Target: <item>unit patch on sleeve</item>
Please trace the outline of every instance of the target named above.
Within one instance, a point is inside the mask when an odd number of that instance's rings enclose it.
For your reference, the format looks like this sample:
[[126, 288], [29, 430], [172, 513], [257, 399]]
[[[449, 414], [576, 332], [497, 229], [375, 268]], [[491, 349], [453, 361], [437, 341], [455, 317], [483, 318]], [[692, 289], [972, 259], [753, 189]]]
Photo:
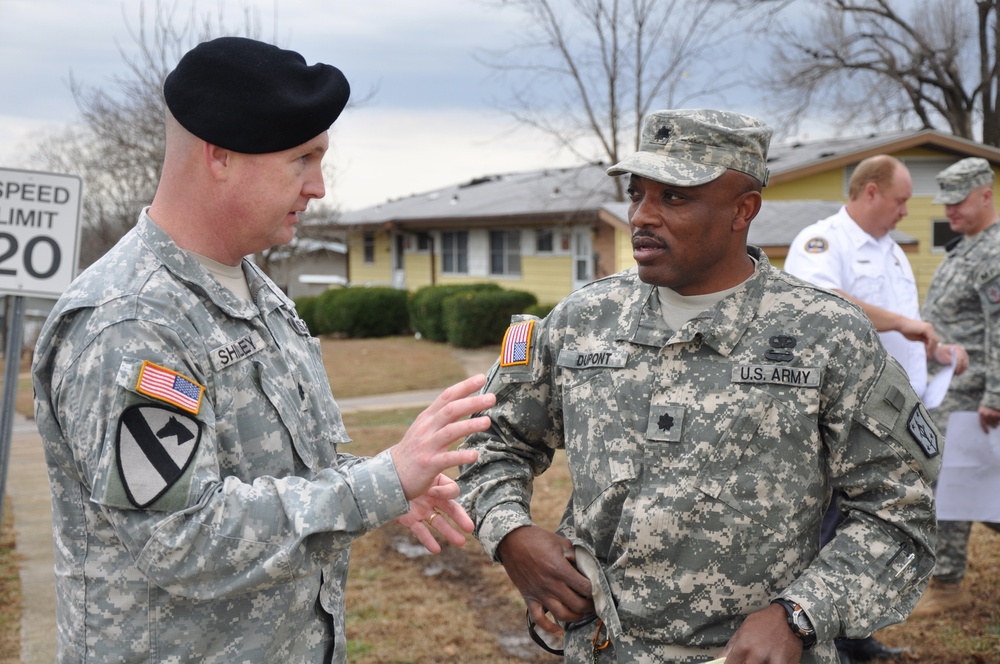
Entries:
[[143, 363], [136, 386], [136, 391], [157, 400], [171, 404], [191, 413], [195, 414], [199, 413], [201, 400], [205, 388], [198, 383], [176, 372], [146, 360]]
[[201, 438], [201, 423], [194, 417], [160, 405], [136, 405], [126, 409], [119, 418], [116, 441], [117, 463], [122, 485], [129, 500], [136, 508], [145, 508], [157, 500], [181, 478], [194, 456]]
[[503, 339], [500, 357], [500, 367], [506, 367], [520, 365], [528, 365], [530, 360], [531, 342], [535, 320], [528, 320], [511, 325], [506, 332]]
[[988, 305], [991, 312], [1000, 308], [1000, 277], [999, 277], [992, 280], [984, 286], [982, 287], [981, 291]]
[[911, 435], [915, 441], [919, 444], [928, 458], [932, 458], [938, 455], [939, 451], [938, 438], [934, 428], [929, 424], [928, 417], [919, 402], [914, 408], [908, 420], [907, 425]]
[[815, 237], [808, 240], [805, 245], [805, 251], [808, 253], [824, 253], [829, 247], [828, 243], [825, 238], [819, 237]]

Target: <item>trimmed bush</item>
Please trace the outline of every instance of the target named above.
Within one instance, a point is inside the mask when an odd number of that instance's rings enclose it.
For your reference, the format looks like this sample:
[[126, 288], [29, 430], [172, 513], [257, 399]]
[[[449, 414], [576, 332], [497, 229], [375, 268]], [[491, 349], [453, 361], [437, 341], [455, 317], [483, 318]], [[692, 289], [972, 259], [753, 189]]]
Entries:
[[383, 337], [406, 333], [410, 330], [406, 291], [387, 287], [353, 287], [329, 290], [320, 295], [315, 314], [317, 328], [320, 334], [331, 334], [357, 338]]
[[304, 296], [295, 300], [296, 310], [299, 316], [306, 324], [312, 335], [317, 336], [320, 334], [316, 316], [317, 309], [319, 302], [319, 296]]
[[424, 338], [433, 341], [443, 342], [447, 341], [442, 309], [442, 303], [446, 298], [459, 293], [485, 291], [500, 291], [500, 286], [494, 283], [477, 283], [473, 284], [423, 286], [410, 295], [408, 302], [409, 315], [412, 328]]
[[539, 317], [540, 318], [545, 318], [556, 305], [552, 303], [547, 303], [545, 304], [536, 304], [528, 308], [524, 313]]
[[508, 326], [512, 315], [525, 312], [529, 308], [537, 303], [537, 298], [530, 292], [497, 289], [462, 292], [451, 295], [442, 301], [443, 318], [447, 342], [458, 347], [477, 348], [492, 344], [499, 345]]

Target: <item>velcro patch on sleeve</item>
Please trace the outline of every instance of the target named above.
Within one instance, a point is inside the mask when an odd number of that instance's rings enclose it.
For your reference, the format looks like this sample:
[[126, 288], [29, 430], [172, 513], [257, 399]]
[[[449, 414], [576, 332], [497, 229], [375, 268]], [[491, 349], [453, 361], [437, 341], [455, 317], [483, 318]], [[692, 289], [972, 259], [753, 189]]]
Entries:
[[115, 445], [119, 475], [124, 492], [131, 504], [140, 509], [148, 507], [162, 496], [182, 478], [195, 455], [202, 435], [201, 423], [194, 417], [167, 407], [153, 404], [132, 406], [124, 410], [119, 418]]
[[535, 320], [528, 320], [511, 325], [506, 332], [503, 339], [500, 356], [500, 367], [507, 367], [521, 365], [528, 365], [530, 361], [532, 334]]
[[141, 368], [136, 386], [136, 391], [149, 397], [175, 406], [193, 414], [198, 414], [205, 387], [180, 373], [145, 360]]
[[930, 423], [929, 418], [922, 404], [918, 403], [913, 409], [907, 421], [907, 427], [911, 435], [925, 453], [928, 458], [936, 457], [939, 453], [939, 446], [937, 433]]
[[983, 297], [986, 301], [990, 311], [992, 312], [1000, 309], [1000, 277], [997, 277], [985, 284], [981, 289]]

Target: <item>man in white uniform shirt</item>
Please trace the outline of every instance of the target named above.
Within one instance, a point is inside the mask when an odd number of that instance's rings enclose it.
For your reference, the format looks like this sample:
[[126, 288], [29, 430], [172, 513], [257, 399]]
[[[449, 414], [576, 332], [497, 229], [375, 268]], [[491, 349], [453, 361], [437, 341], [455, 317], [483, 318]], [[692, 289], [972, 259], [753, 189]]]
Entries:
[[[906, 204], [912, 194], [912, 178], [903, 163], [889, 155], [877, 155], [861, 161], [855, 169], [849, 182], [848, 201], [836, 214], [804, 228], [792, 242], [784, 266], [785, 271], [814, 284], [835, 291], [861, 306], [873, 323], [888, 353], [903, 366], [915, 391], [922, 397], [927, 384], [927, 360], [932, 357], [942, 364], [950, 364], [953, 352], [957, 362], [956, 373], [961, 373], [968, 366], [968, 356], [961, 346], [941, 345], [939, 337], [931, 324], [920, 319], [919, 296], [913, 271], [901, 247], [889, 234], [907, 213]], [[889, 648], [873, 638], [841, 641], [837, 644], [843, 661], [858, 662], [901, 658], [903, 649]], [[823, 522], [822, 542], [830, 541], [841, 518], [836, 495]]]
[[939, 338], [932, 325], [920, 319], [919, 299], [913, 271], [902, 249], [888, 234], [907, 213], [906, 203], [912, 194], [912, 182], [909, 172], [901, 162], [889, 155], [878, 155], [864, 160], [856, 167], [849, 184], [849, 200], [838, 213], [804, 228], [792, 242], [784, 266], [785, 271], [818, 285], [836, 291], [860, 305], [874, 324], [887, 350], [905, 369], [915, 390], [922, 396], [927, 382], [927, 357], [933, 357], [945, 365], [951, 362], [951, 351], [956, 351], [959, 373], [968, 362], [963, 348], [939, 345]]

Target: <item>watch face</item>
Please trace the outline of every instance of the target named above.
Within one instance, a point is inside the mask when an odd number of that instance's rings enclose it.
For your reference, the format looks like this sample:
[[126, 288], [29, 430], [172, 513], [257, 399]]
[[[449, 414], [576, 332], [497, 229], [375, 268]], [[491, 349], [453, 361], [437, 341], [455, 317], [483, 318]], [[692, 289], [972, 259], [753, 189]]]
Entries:
[[796, 609], [793, 614], [793, 618], [796, 626], [803, 632], [809, 634], [813, 633], [814, 629], [807, 615], [800, 609]]

